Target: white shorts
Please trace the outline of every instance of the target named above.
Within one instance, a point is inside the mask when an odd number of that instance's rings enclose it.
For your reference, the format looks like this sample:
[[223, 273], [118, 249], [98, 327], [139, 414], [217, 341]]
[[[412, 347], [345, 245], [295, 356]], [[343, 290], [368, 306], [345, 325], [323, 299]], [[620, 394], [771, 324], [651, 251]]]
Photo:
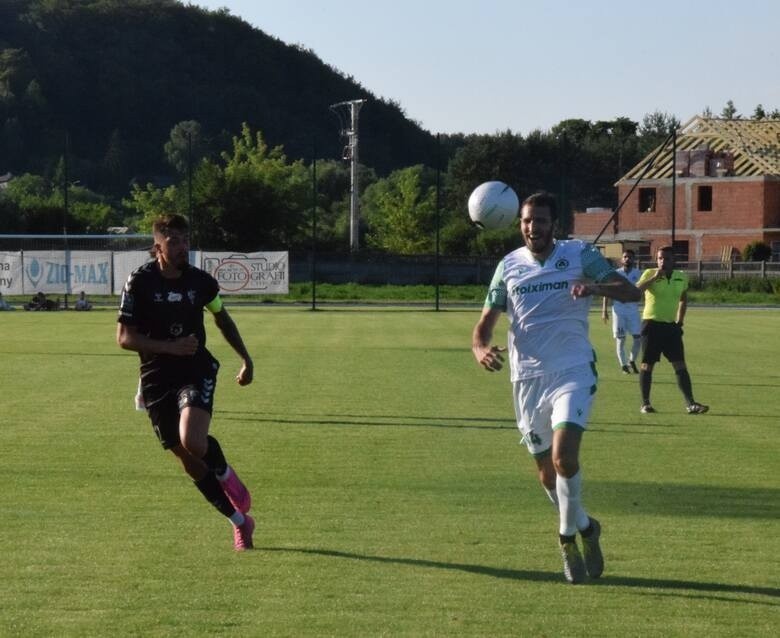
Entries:
[[628, 335], [637, 336], [641, 334], [641, 319], [638, 311], [633, 311], [623, 314], [617, 314], [613, 308], [612, 317], [612, 326], [613, 336], [615, 339], [624, 338]]
[[543, 456], [550, 451], [552, 444], [553, 430], [563, 427], [572, 426], [585, 430], [596, 391], [597, 376], [594, 364], [587, 364], [534, 378], [513, 382], [513, 397], [518, 428], [523, 436], [522, 440], [531, 454], [537, 457]]

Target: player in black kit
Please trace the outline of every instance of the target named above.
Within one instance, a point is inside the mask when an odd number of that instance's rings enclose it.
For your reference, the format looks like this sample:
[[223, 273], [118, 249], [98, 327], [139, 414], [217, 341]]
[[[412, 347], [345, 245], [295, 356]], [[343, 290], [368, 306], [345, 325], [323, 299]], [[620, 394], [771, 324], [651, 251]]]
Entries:
[[253, 380], [253, 364], [235, 324], [222, 304], [217, 281], [207, 273], [188, 264], [189, 230], [187, 220], [179, 215], [167, 215], [157, 219], [153, 225], [155, 260], [143, 265], [131, 274], [123, 289], [118, 318], [117, 341], [122, 348], [137, 351], [140, 357], [142, 395], [153, 427], [164, 449], [169, 449], [180, 459], [184, 469], [207, 500], [233, 524], [235, 550], [251, 549], [254, 521], [248, 513], [251, 503], [249, 492], [226, 461], [218, 441], [209, 434], [216, 380], [219, 363], [205, 347], [204, 308], [213, 313], [216, 325], [243, 362], [236, 379], [241, 386], [248, 385]]

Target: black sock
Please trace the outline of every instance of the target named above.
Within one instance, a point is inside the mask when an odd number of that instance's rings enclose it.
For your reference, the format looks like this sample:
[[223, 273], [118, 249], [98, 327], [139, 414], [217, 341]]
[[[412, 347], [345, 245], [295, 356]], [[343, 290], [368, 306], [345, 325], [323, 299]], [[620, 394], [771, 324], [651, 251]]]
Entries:
[[207, 436], [208, 444], [207, 451], [203, 458], [203, 460], [210, 469], [218, 475], [220, 476], [224, 474], [227, 468], [227, 463], [219, 442], [215, 438], [210, 435]]
[[571, 535], [571, 536], [559, 534], [560, 545], [569, 542], [576, 542], [576, 535]]
[[195, 486], [212, 505], [221, 513], [228, 518], [235, 513], [235, 509], [224, 493], [214, 473], [210, 470], [204, 477], [194, 482]]
[[652, 382], [652, 371], [648, 370], [640, 369], [639, 376], [639, 382], [643, 405], [650, 405], [650, 393]]
[[694, 403], [692, 392], [692, 383], [687, 369], [676, 370], [677, 383], [686, 400], [688, 405]]
[[589, 526], [585, 529], [580, 531], [580, 533], [583, 538], [587, 538], [591, 536], [591, 535], [594, 531], [594, 528], [592, 522], [589, 522]]

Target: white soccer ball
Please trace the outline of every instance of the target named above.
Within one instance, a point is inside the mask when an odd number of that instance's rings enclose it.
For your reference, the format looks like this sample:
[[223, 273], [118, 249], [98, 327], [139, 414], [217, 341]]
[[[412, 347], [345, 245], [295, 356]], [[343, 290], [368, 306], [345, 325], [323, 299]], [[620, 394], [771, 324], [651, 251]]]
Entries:
[[519, 200], [514, 190], [504, 182], [498, 181], [488, 181], [477, 186], [471, 194], [468, 201], [468, 210], [470, 218], [475, 225], [484, 229], [499, 229], [508, 227], [516, 220], [519, 208]]

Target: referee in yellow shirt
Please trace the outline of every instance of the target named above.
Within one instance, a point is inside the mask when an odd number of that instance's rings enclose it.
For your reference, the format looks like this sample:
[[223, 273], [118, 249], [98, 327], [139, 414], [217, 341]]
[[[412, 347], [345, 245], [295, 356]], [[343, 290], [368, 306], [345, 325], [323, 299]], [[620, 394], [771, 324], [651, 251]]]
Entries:
[[657, 268], [644, 270], [636, 286], [644, 293], [642, 337], [643, 350], [639, 378], [642, 400], [641, 413], [655, 413], [650, 401], [653, 368], [663, 355], [673, 366], [679, 387], [686, 401], [686, 409], [689, 414], [701, 414], [707, 412], [709, 407], [694, 401], [691, 380], [685, 362], [683, 340], [683, 323], [687, 307], [688, 278], [685, 272], [674, 269], [674, 256], [672, 247], [666, 246], [659, 249], [657, 253]]

